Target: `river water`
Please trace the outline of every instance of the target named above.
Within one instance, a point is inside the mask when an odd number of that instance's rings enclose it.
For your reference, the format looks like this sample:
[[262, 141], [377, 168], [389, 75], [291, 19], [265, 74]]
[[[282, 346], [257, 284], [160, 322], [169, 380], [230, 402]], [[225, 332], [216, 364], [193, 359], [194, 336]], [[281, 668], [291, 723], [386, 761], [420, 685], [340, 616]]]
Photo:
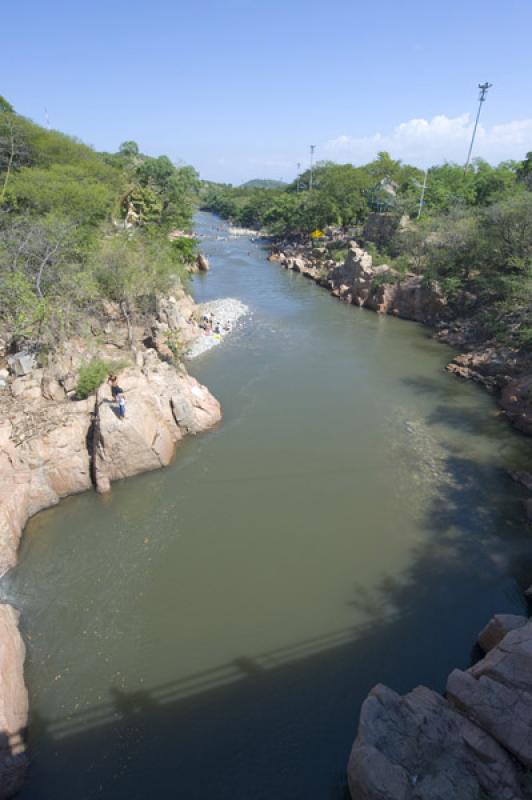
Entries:
[[522, 590], [532, 576], [531, 532], [521, 513], [522, 490], [507, 477], [504, 469], [532, 467], [529, 445], [498, 417], [492, 399], [477, 387], [460, 381], [443, 370], [452, 353], [420, 326], [343, 305], [307, 279], [266, 262], [266, 251], [246, 238], [228, 239], [226, 224], [207, 214], [198, 214], [197, 225], [212, 266], [210, 274], [194, 278], [193, 291], [199, 301], [231, 295], [250, 305], [251, 315], [223, 344], [191, 364], [189, 369], [222, 401], [225, 421], [214, 431], [185, 441], [172, 467], [115, 484], [109, 498], [91, 492], [68, 499], [30, 521], [22, 542], [19, 567], [3, 580], [2, 595], [20, 608], [28, 649], [27, 672], [32, 711], [28, 735], [33, 759], [23, 800], [182, 798], [186, 800], [328, 800], [345, 797], [345, 767], [362, 701], [373, 684], [381, 681], [402, 692], [422, 682], [441, 691], [453, 666], [469, 666], [475, 636], [493, 612], [524, 612]]

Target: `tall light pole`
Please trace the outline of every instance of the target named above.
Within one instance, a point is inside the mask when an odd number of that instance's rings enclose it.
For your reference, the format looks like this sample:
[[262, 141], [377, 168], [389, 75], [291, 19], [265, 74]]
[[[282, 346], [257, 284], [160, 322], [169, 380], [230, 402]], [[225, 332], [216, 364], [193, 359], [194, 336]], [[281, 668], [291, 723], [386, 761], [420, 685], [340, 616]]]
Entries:
[[479, 104], [471, 141], [464, 170], [464, 174], [466, 173], [469, 166], [470, 161], [475, 138], [480, 115], [483, 101], [485, 101], [488, 89], [492, 87], [492, 84], [486, 82], [482, 84], [478, 84], [478, 88], [480, 89]]
[[309, 190], [312, 190], [313, 186], [313, 161], [314, 151], [316, 146], [314, 145], [310, 145], [310, 171]]
[[418, 211], [417, 215], [417, 219], [419, 219], [421, 215], [424, 202], [425, 193], [427, 184], [428, 170], [426, 168], [424, 175], [424, 179], [420, 198]]
[[297, 162], [297, 192], [301, 191], [300, 190], [300, 181], [301, 163], [299, 162]]

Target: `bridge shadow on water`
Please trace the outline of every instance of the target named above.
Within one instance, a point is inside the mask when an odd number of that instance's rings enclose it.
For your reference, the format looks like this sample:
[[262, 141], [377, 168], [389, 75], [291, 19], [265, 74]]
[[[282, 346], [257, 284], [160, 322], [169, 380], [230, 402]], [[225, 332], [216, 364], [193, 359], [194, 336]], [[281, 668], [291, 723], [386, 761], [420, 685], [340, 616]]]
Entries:
[[521, 492], [509, 479], [501, 498], [493, 498], [493, 470], [449, 452], [445, 468], [454, 478], [443, 485], [425, 515], [427, 538], [414, 549], [407, 572], [385, 576], [371, 593], [354, 584], [350, 605], [364, 624], [345, 628], [266, 653], [241, 655], [228, 662], [165, 684], [131, 692], [111, 689], [107, 703], [54, 720], [32, 715], [29, 743], [32, 762], [23, 798], [39, 800], [181, 798], [191, 800], [344, 800], [347, 796], [345, 770], [361, 703], [374, 683], [383, 682], [404, 693], [420, 682], [443, 691], [447, 675], [454, 666], [468, 667], [477, 632], [494, 612], [525, 612], [521, 589], [532, 581], [532, 548], [525, 522], [513, 513]]

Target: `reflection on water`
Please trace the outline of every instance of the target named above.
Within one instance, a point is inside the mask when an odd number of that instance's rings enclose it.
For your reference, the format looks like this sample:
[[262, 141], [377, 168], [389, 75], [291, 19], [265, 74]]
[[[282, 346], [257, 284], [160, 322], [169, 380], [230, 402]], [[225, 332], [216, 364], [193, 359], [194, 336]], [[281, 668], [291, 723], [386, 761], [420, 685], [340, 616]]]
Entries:
[[403, 691], [422, 681], [440, 689], [453, 665], [467, 665], [477, 631], [495, 611], [523, 612], [521, 588], [532, 580], [531, 536], [520, 511], [521, 491], [505, 474], [505, 468], [530, 468], [529, 444], [500, 421], [491, 398], [443, 371], [450, 354], [419, 326], [344, 306], [309, 281], [266, 262], [263, 250], [246, 239], [217, 240], [226, 226], [203, 213], [198, 220], [212, 272], [194, 280], [198, 300], [231, 295], [250, 305], [252, 314], [222, 345], [191, 364], [189, 369], [221, 399], [225, 421], [216, 431], [185, 441], [173, 466], [114, 485], [110, 498], [87, 493], [40, 514], [27, 526], [18, 569], [3, 582], [3, 594], [21, 608], [29, 655], [27, 672], [33, 711], [30, 730], [33, 764], [24, 799], [180, 797], [201, 800], [213, 796], [229, 800], [343, 797], [347, 755], [355, 732], [360, 701], [378, 680]]

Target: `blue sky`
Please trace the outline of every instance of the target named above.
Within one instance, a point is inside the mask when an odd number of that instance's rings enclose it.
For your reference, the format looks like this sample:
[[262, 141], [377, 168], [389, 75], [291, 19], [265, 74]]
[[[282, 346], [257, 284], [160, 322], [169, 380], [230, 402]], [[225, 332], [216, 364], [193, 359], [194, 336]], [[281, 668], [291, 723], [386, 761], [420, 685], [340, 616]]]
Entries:
[[237, 182], [254, 177], [293, 179], [298, 161], [308, 164], [308, 144], [317, 144], [316, 157], [364, 164], [381, 148], [420, 167], [446, 159], [464, 161], [476, 106], [478, 81], [488, 80], [494, 84], [483, 109], [476, 153], [493, 161], [521, 157], [532, 148], [532, 106], [530, 40], [532, 28], [532, 0], [385, 0], [363, 3], [358, 0], [244, 2], [240, 0], [93, 0], [89, 3], [72, 0], [4, 0], [1, 12], [2, 38], [2, 78], [0, 90], [21, 113], [44, 125], [46, 106], [52, 126], [82, 139], [98, 149], [115, 150], [124, 139], [135, 139], [145, 153], [167, 155], [194, 165], [204, 178]]

